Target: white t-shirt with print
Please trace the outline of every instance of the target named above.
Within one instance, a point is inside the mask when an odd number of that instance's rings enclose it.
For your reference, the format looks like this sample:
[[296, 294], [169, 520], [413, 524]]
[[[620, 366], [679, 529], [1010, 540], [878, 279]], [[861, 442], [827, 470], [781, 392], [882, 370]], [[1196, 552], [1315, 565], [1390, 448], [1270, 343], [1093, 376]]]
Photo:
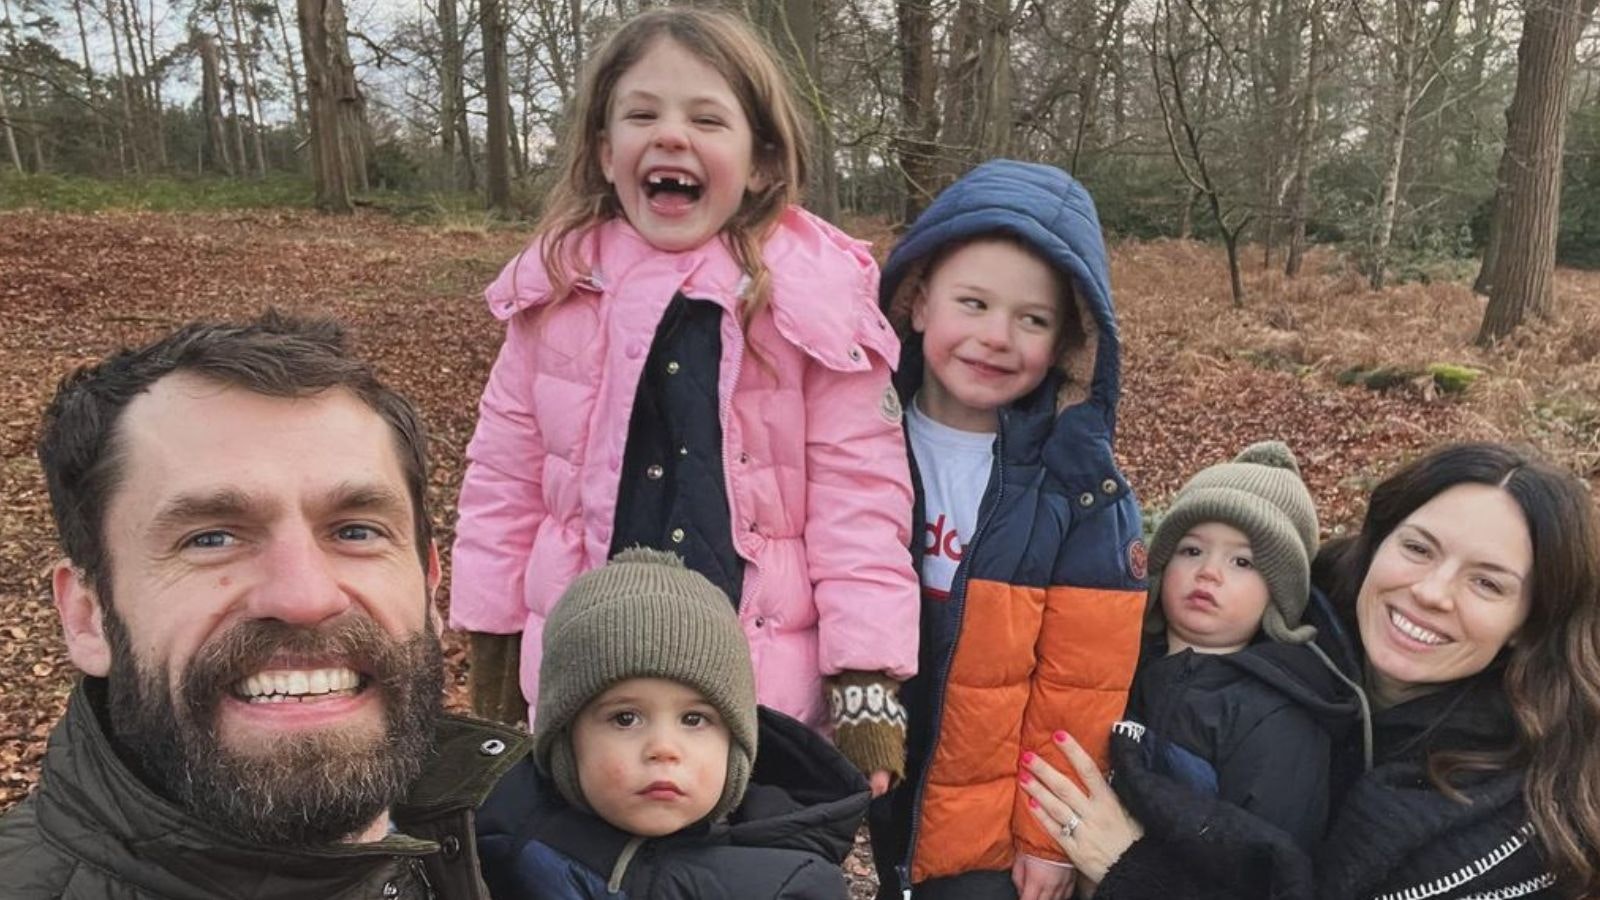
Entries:
[[921, 568], [924, 596], [941, 601], [947, 597], [967, 542], [976, 528], [980, 507], [993, 466], [993, 449], [997, 435], [958, 430], [935, 421], [922, 412], [915, 398], [906, 411], [909, 443], [915, 457], [923, 491], [926, 521], [922, 529], [923, 558]]

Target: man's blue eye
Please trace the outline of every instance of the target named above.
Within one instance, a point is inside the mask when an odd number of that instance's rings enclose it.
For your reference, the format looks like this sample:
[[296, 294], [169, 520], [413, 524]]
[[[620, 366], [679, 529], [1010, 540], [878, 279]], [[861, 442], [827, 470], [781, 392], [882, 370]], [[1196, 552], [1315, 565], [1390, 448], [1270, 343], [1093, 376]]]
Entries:
[[191, 537], [188, 542], [188, 546], [204, 549], [215, 549], [229, 546], [235, 539], [231, 534], [221, 531], [209, 531]]
[[365, 525], [348, 525], [341, 527], [338, 531], [338, 536], [344, 540], [362, 541], [372, 539], [378, 536], [376, 529]]

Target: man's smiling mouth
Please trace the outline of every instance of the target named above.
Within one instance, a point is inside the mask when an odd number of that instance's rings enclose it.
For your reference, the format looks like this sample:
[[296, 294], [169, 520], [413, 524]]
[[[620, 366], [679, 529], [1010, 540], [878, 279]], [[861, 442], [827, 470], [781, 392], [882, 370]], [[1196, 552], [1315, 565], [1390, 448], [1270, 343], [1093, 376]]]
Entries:
[[365, 680], [361, 674], [349, 668], [331, 668], [280, 670], [265, 671], [249, 676], [235, 684], [233, 691], [236, 697], [252, 703], [306, 702], [342, 696], [352, 696], [364, 688]]

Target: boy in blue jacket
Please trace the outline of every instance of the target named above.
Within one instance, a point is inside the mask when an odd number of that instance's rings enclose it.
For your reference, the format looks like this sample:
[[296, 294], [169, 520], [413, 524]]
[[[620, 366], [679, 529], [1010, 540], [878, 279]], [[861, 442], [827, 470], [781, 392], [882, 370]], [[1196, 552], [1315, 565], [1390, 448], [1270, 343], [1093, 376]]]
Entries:
[[907, 782], [872, 807], [872, 835], [883, 900], [913, 888], [919, 900], [1059, 900], [1071, 893], [1074, 875], [1058, 843], [1035, 822], [1016, 780], [1018, 761], [1038, 754], [1064, 764], [1052, 735], [1069, 730], [1104, 767], [1111, 727], [1123, 712], [1137, 657], [1144, 602], [1145, 556], [1138, 503], [1112, 456], [1120, 377], [1118, 335], [1105, 249], [1093, 202], [1085, 188], [1058, 168], [1007, 160], [984, 162], [944, 191], [907, 231], [884, 267], [880, 299], [904, 340], [896, 381], [911, 450], [918, 546], [914, 548], [923, 593], [919, 673], [901, 690], [908, 723]]
[[723, 897], [846, 900], [848, 893], [841, 869], [870, 797], [864, 777], [831, 744], [793, 718], [757, 706], [748, 644], [725, 594], [671, 553], [635, 548], [572, 582], [545, 627], [533, 755], [503, 778], [478, 813], [477, 835], [485, 882], [498, 900], [658, 900]]

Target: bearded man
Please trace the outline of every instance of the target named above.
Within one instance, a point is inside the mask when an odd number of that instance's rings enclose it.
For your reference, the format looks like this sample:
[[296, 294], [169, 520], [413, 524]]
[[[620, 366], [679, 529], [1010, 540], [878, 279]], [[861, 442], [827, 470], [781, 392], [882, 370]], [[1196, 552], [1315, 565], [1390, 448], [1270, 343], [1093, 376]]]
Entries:
[[246, 325], [192, 323], [140, 349], [125, 350], [65, 378], [46, 414], [39, 450], [65, 559], [54, 568], [52, 588], [69, 655], [84, 674], [51, 738], [37, 791], [0, 821], [0, 893], [9, 898], [253, 898], [482, 898], [470, 812], [527, 746], [517, 731], [441, 714], [442, 668], [434, 594], [440, 581], [439, 561], [424, 503], [428, 478], [424, 430], [413, 407], [350, 353], [339, 325], [269, 314]]

